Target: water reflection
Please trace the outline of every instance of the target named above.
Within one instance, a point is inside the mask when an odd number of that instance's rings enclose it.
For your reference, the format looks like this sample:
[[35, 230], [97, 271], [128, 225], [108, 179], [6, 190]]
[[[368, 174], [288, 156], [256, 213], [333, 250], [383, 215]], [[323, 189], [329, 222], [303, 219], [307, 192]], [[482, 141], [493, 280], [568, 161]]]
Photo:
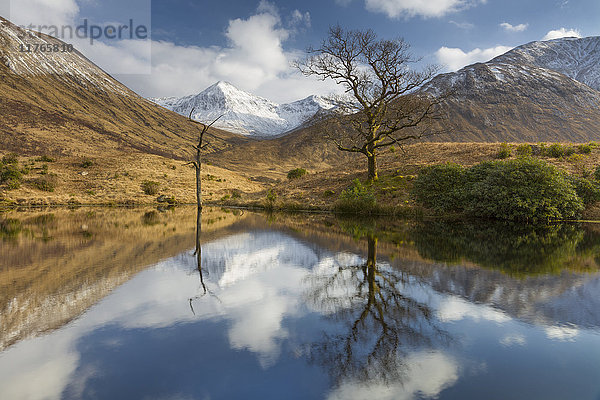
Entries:
[[411, 235], [420, 254], [425, 258], [441, 262], [455, 264], [467, 261], [483, 267], [501, 271], [514, 276], [526, 276], [559, 273], [564, 270], [589, 271], [597, 270], [600, 251], [600, 237], [597, 232], [585, 231], [579, 225], [569, 224], [543, 225], [539, 226], [491, 221], [456, 221], [450, 222], [435, 221], [416, 224]]
[[596, 274], [599, 239], [594, 228], [573, 225], [536, 228], [398, 221], [341, 221], [329, 216], [275, 217], [206, 209], [201, 215], [195, 208], [162, 212], [157, 210], [95, 211], [52, 212], [53, 217], [12, 213], [2, 217], [0, 284], [12, 292], [3, 295], [1, 313], [3, 350], [0, 354], [0, 386], [6, 398], [323, 398], [338, 399], [483, 398], [494, 392], [501, 398], [564, 398], [595, 399], [600, 391], [596, 367], [600, 359], [600, 277]]
[[412, 298], [404, 292], [406, 285], [415, 283], [413, 278], [400, 269], [392, 268], [388, 263], [377, 263], [377, 251], [378, 237], [370, 232], [367, 236], [367, 258], [358, 262], [338, 262], [335, 267], [321, 264], [310, 276], [309, 303], [345, 328], [341, 332], [325, 333], [321, 341], [313, 344], [313, 360], [328, 369], [336, 384], [350, 380], [356, 382], [379, 382], [385, 385], [402, 382], [405, 371], [405, 359], [409, 350], [426, 346], [430, 347], [434, 340], [447, 340], [447, 334], [435, 324], [433, 310], [425, 303]]

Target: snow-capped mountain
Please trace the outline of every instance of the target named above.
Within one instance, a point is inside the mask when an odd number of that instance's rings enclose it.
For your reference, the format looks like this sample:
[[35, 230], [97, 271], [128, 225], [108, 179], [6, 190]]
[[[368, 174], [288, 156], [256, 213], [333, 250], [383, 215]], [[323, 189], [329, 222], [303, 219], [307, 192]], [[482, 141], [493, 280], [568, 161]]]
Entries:
[[[30, 78], [52, 76], [60, 77], [70, 82], [74, 81], [85, 88], [91, 88], [126, 96], [132, 96], [132, 92], [86, 58], [78, 51], [65, 43], [53, 37], [22, 29], [4, 18], [0, 17], [0, 63], [12, 73], [24, 77]], [[59, 49], [52, 51], [39, 51], [30, 49], [47, 47]]]
[[453, 93], [444, 103], [443, 110], [447, 117], [442, 123], [442, 128], [448, 132], [435, 140], [466, 141], [570, 141], [581, 142], [600, 139], [600, 43], [600, 37], [584, 38], [565, 38], [527, 44], [516, 48], [487, 62], [467, 66], [458, 71], [437, 76], [425, 89], [433, 93]]
[[324, 98], [317, 96], [310, 96], [306, 98], [292, 103], [280, 105], [261, 97], [255, 96], [239, 89], [227, 82], [220, 81], [198, 94], [183, 97], [151, 98], [150, 100], [166, 108], [186, 116], [193, 110], [192, 118], [203, 123], [209, 123], [222, 115], [222, 117], [213, 125], [218, 128], [245, 135], [260, 136], [272, 136], [282, 134], [300, 127], [321, 111], [330, 109], [334, 106]]
[[584, 38], [565, 38], [546, 41], [536, 41], [518, 47], [492, 60], [493, 63], [523, 64], [533, 65], [561, 73], [586, 85], [596, 90], [600, 90], [600, 37], [588, 37]]

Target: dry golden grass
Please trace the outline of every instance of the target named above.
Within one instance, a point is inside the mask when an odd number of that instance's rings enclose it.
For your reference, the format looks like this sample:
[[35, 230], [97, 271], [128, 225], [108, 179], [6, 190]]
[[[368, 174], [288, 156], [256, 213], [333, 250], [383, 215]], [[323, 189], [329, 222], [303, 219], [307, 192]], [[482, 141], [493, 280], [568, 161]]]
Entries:
[[[22, 165], [31, 165], [32, 169], [21, 188], [12, 191], [0, 186], [0, 197], [13, 204], [32, 205], [96, 204], [102, 205], [137, 204], [154, 204], [159, 195], [173, 196], [181, 203], [195, 203], [195, 171], [183, 161], [146, 153], [114, 151], [86, 156], [68, 157], [57, 156], [55, 163], [36, 161], [37, 157], [24, 157], [20, 159]], [[255, 142], [208, 155], [203, 166], [203, 199], [210, 204], [262, 204], [268, 190], [274, 190], [280, 203], [295, 203], [301, 205], [328, 208], [355, 179], [366, 180], [366, 160], [361, 154], [349, 155], [336, 150], [323, 162], [320, 155], [314, 163], [310, 159], [300, 163], [297, 155], [281, 150], [275, 151], [277, 143], [272, 141]], [[375, 186], [379, 203], [393, 206], [412, 204], [408, 192], [413, 178], [423, 166], [440, 163], [451, 162], [467, 166], [495, 159], [501, 145], [497, 143], [419, 143], [383, 153], [378, 159], [380, 180]], [[582, 154], [561, 158], [544, 157], [545, 160], [575, 175], [591, 174], [600, 163], [600, 149], [594, 149], [591, 154]], [[44, 164], [48, 165], [48, 173], [58, 175], [58, 184], [54, 192], [43, 192], [27, 182], [40, 176]], [[145, 195], [141, 184], [147, 180], [159, 183], [159, 194]], [[299, 167], [306, 168], [310, 174], [298, 179], [287, 180], [287, 171]], [[246, 146], [257, 151], [263, 145], [266, 153], [260, 158]], [[86, 168], [80, 166], [85, 159], [93, 164]], [[517, 144], [511, 144], [514, 159]]]

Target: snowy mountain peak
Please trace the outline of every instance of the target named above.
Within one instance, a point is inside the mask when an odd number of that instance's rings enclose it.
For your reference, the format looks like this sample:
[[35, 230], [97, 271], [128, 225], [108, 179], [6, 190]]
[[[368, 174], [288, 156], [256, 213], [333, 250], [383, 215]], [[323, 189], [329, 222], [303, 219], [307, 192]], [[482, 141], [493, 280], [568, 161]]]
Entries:
[[489, 63], [504, 63], [516, 65], [526, 64], [558, 72], [568, 77], [583, 83], [596, 90], [600, 90], [600, 37], [595, 37], [576, 38], [572, 37], [562, 38], [546, 41], [536, 41], [517, 47], [510, 51], [493, 59]]
[[150, 100], [166, 108], [186, 116], [193, 110], [192, 118], [202, 122], [211, 122], [222, 115], [215, 127], [246, 135], [261, 136], [272, 136], [282, 134], [298, 128], [321, 111], [330, 109], [334, 106], [325, 99], [319, 96], [312, 96], [287, 104], [280, 105], [269, 100], [244, 91], [225, 81], [219, 81], [198, 94], [179, 98], [155, 98]]

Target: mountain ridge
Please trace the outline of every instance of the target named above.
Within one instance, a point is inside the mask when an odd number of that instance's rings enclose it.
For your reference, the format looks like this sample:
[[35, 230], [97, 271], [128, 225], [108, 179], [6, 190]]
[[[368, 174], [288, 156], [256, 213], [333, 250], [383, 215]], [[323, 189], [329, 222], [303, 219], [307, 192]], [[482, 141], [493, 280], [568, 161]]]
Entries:
[[533, 42], [518, 47], [487, 62], [468, 65], [458, 71], [437, 75], [423, 90], [433, 93], [452, 92], [453, 94], [443, 102], [441, 109], [446, 118], [436, 126], [446, 132], [429, 140], [433, 141], [524, 142], [555, 141], [560, 142], [583, 142], [600, 139], [600, 92], [593, 87], [600, 87], [600, 36], [579, 39], [572, 38]]
[[185, 116], [192, 114], [192, 119], [205, 123], [209, 123], [221, 117], [213, 126], [243, 135], [262, 137], [273, 137], [296, 129], [308, 121], [319, 112], [330, 109], [334, 106], [325, 99], [316, 95], [312, 95], [300, 100], [284, 104], [278, 104], [262, 97], [256, 96], [240, 89], [225, 81], [219, 81], [199, 93], [182, 97], [149, 98], [149, 100], [165, 108]]

